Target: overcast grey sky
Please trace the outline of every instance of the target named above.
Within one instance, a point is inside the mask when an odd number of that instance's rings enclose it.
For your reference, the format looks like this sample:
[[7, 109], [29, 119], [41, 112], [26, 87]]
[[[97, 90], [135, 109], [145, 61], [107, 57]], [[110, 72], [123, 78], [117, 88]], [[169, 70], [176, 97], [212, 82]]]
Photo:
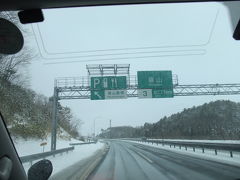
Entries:
[[[44, 10], [45, 22], [33, 25], [28, 25], [32, 32], [31, 45], [39, 55], [30, 67], [31, 81], [31, 86], [34, 90], [47, 96], [53, 95], [54, 78], [60, 77], [87, 76], [86, 64], [130, 64], [130, 75], [136, 75], [139, 70], [172, 70], [173, 74], [178, 74], [179, 84], [226, 83], [240, 83], [239, 74], [240, 57], [239, 52], [240, 42], [232, 40], [232, 26], [228, 10], [222, 3], [195, 3], [191, 4], [172, 4], [102, 7], [93, 7], [50, 10]], [[99, 133], [101, 128], [108, 128], [110, 118], [113, 126], [127, 125], [136, 126], [142, 125], [146, 122], [156, 122], [161, 118], [183, 110], [183, 109], [219, 99], [228, 99], [239, 102], [240, 96], [195, 96], [190, 97], [177, 97], [165, 99], [144, 99], [132, 98], [120, 100], [105, 100], [101, 101], [81, 100], [67, 100], [61, 101], [62, 104], [71, 107], [76, 117], [83, 121], [81, 132], [85, 135], [93, 132], [93, 121], [96, 120], [96, 132]], [[128, 55], [119, 55], [103, 56], [104, 54], [121, 53], [136, 53], [140, 54]], [[124, 48], [138, 48], [140, 47], [148, 47], [147, 49], [113, 50]], [[84, 52], [104, 49], [113, 49], [105, 52]], [[102, 55], [93, 57], [81, 57], [87, 55]], [[108, 60], [112, 58], [116, 60]]]

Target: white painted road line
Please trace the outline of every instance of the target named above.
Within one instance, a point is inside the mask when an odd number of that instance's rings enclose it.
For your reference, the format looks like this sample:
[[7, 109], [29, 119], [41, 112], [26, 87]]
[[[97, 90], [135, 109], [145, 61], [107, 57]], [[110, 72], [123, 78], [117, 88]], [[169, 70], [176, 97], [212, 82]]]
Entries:
[[147, 161], [152, 164], [154, 162], [151, 160], [143, 154], [138, 151], [135, 151], [137, 154]]

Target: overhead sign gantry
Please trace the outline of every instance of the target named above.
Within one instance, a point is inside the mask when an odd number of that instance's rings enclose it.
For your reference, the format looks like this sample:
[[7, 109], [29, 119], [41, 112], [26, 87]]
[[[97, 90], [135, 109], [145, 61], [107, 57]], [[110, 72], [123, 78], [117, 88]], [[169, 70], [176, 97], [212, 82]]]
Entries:
[[87, 65], [88, 77], [75, 77], [59, 78], [55, 79], [53, 102], [52, 134], [51, 146], [51, 150], [56, 150], [56, 144], [57, 122], [58, 112], [57, 105], [59, 100], [72, 99], [87, 99], [96, 100], [119, 99], [134, 97], [143, 98], [171, 98], [175, 96], [188, 96], [211, 95], [240, 95], [240, 83], [230, 84], [202, 84], [180, 85], [178, 83], [177, 75], [172, 75], [172, 71], [139, 71], [135, 76], [130, 76], [130, 64], [106, 64], [104, 65]]

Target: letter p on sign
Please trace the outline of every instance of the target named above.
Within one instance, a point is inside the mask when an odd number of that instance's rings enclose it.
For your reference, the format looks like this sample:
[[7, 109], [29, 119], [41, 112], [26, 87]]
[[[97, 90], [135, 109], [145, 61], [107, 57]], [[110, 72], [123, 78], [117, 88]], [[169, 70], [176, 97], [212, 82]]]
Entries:
[[95, 87], [100, 84], [100, 79], [96, 78], [94, 80], [94, 89], [98, 87]]

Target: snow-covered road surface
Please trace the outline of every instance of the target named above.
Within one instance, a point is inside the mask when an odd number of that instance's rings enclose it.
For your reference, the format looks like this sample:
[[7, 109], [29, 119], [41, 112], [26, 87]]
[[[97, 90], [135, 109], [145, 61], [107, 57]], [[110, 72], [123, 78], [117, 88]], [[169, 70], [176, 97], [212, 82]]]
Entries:
[[109, 140], [110, 144], [110, 149], [106, 156], [102, 162], [89, 177], [88, 180], [157, 180], [223, 180], [230, 179], [234, 180], [240, 178], [239, 170], [239, 166], [230, 165], [223, 163], [221, 163], [207, 159], [198, 158], [195, 156], [190, 156], [186, 154], [182, 154], [168, 150], [153, 147], [132, 142], [128, 142], [119, 140]]
[[[240, 168], [240, 152], [233, 152], [233, 157], [230, 157], [230, 155], [229, 151], [224, 151], [218, 150], [217, 156], [216, 154], [215, 156], [215, 151], [212, 149], [205, 149], [203, 153], [201, 148], [195, 148], [195, 152], [194, 153], [193, 148], [188, 147], [187, 150], [183, 147], [180, 149], [177, 145], [174, 149], [173, 145], [170, 149], [170, 146], [168, 145], [156, 144], [131, 141], [140, 144], [141, 144], [158, 148], [162, 149], [176, 152], [181, 154], [193, 156], [203, 159], [213, 160], [214, 161], [221, 162], [232, 165], [239, 166]], [[203, 141], [205, 140], [200, 140], [197, 142], [209, 142], [209, 140]], [[188, 142], [190, 141], [186, 140], [184, 140]], [[220, 142], [222, 143], [221, 141], [217, 141], [220, 143]], [[197, 141], [192, 141], [195, 142]], [[123, 141], [125, 141], [124, 139]], [[175, 139], [174, 141], [176, 141]], [[215, 142], [216, 144], [216, 141]]]

